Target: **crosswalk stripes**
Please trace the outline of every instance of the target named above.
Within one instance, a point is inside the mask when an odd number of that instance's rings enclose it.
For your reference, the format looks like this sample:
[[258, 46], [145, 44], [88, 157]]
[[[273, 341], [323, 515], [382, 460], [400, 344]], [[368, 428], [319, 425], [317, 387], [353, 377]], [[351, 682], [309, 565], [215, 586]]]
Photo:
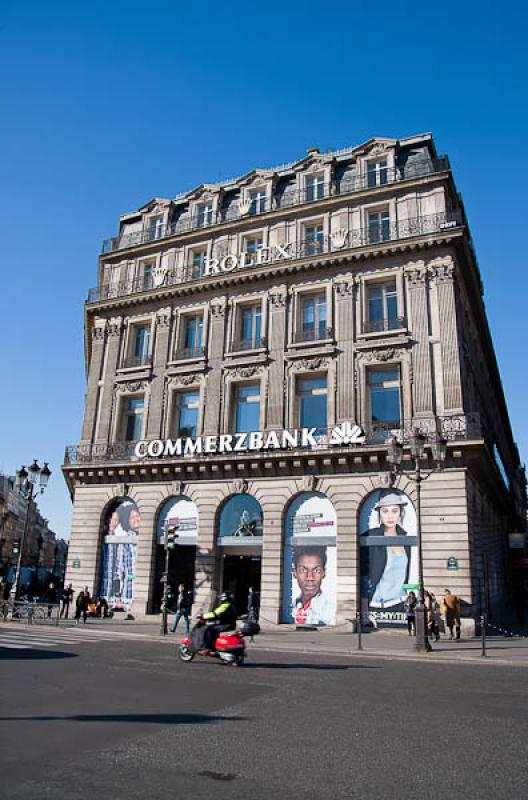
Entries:
[[86, 643], [107, 642], [117, 634], [121, 637], [132, 638], [146, 638], [144, 635], [124, 632], [98, 631], [91, 632], [84, 627], [80, 628], [69, 627], [65, 629], [49, 628], [40, 627], [31, 629], [0, 628], [0, 657], [2, 649], [14, 649], [51, 648], [60, 646]]

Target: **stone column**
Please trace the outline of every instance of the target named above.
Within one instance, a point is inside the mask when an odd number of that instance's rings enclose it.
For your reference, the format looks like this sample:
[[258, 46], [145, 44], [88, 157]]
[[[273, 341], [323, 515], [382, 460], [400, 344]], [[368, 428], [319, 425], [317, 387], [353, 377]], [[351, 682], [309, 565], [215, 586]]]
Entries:
[[114, 380], [118, 363], [123, 322], [122, 317], [116, 317], [109, 320], [107, 331], [107, 345], [106, 360], [100, 402], [100, 412], [96, 440], [97, 443], [105, 443], [109, 442], [111, 417], [113, 404], [113, 392]]
[[443, 381], [443, 387], [444, 413], [462, 413], [462, 392], [460, 358], [457, 329], [455, 296], [454, 289], [454, 264], [452, 258], [449, 257], [432, 261], [429, 265], [430, 272], [436, 288], [439, 335], [441, 346], [441, 354]]
[[284, 424], [284, 354], [286, 335], [286, 319], [287, 291], [286, 286], [282, 285], [271, 290], [269, 295], [270, 307], [270, 314], [269, 329], [270, 333], [269, 344], [270, 364], [268, 378], [268, 392], [267, 429], [281, 429]]
[[415, 263], [404, 271], [407, 277], [410, 313], [409, 327], [412, 332], [413, 342], [412, 352], [413, 374], [413, 416], [432, 416], [433, 407], [431, 357], [429, 337], [429, 327], [427, 275], [427, 271], [423, 260]]
[[147, 423], [146, 439], [157, 439], [161, 437], [162, 433], [163, 397], [166, 365], [167, 365], [170, 335], [171, 308], [167, 307], [158, 311], [156, 315], [155, 342], [155, 349], [153, 355], [153, 371]]
[[99, 383], [102, 374], [105, 344], [106, 320], [96, 320], [92, 332], [92, 344], [90, 362], [88, 368], [88, 381], [86, 397], [84, 419], [81, 440], [81, 444], [91, 444], [95, 435], [95, 427], [97, 416], [99, 389]]
[[335, 328], [335, 339], [339, 344], [341, 351], [337, 358], [337, 393], [336, 424], [345, 421], [355, 421], [355, 398], [353, 352], [354, 354], [354, 297], [355, 289], [352, 278], [343, 279], [335, 282], [336, 303], [334, 324]]
[[226, 301], [226, 296], [214, 299], [209, 307], [211, 311], [209, 336], [208, 359], [209, 372], [206, 379], [205, 397], [204, 435], [213, 435], [219, 433], [220, 411], [222, 403], [222, 368], [224, 348]]

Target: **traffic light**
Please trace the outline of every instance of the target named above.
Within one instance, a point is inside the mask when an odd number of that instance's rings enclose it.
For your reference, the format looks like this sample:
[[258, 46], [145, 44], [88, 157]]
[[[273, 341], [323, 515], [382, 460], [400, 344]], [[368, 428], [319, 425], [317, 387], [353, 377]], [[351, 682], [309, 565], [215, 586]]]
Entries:
[[18, 556], [20, 552], [20, 539], [14, 539], [13, 542], [12, 549], [12, 553], [14, 556]]
[[178, 533], [178, 525], [169, 525], [167, 529], [167, 548], [172, 550], [176, 547], [179, 534]]

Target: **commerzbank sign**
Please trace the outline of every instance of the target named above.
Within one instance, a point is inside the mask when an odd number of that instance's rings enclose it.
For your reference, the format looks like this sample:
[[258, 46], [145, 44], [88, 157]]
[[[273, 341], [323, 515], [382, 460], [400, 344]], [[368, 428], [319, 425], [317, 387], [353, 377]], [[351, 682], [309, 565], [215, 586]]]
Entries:
[[185, 437], [170, 439], [140, 440], [135, 447], [135, 456], [140, 459], [147, 458], [198, 456], [205, 454], [241, 453], [259, 451], [269, 451], [293, 448], [303, 448], [310, 449], [331, 446], [361, 445], [365, 442], [365, 433], [361, 427], [348, 421], [329, 429], [322, 437], [316, 427], [291, 430], [210, 435], [195, 438]]

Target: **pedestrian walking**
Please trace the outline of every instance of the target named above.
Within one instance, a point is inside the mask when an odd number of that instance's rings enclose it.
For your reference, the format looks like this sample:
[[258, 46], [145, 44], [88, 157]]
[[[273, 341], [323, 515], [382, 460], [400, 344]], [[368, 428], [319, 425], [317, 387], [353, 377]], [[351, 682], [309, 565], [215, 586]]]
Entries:
[[417, 599], [415, 593], [411, 589], [408, 593], [404, 606], [407, 621], [408, 635], [411, 636], [416, 635], [416, 622], [415, 611], [417, 603]]
[[440, 617], [440, 610], [439, 605], [433, 593], [426, 591], [424, 593], [424, 601], [426, 610], [427, 618], [428, 634], [430, 639], [437, 641], [440, 639], [439, 627]]
[[454, 640], [453, 629], [455, 629], [456, 638], [458, 641], [461, 637], [460, 607], [461, 603], [460, 598], [452, 593], [450, 589], [446, 589], [442, 605], [442, 609], [445, 616], [446, 626], [450, 634], [450, 640]]
[[255, 591], [251, 585], [248, 592], [248, 602], [247, 607], [248, 617], [248, 621], [253, 622], [258, 622], [259, 614], [259, 593]]
[[61, 605], [60, 618], [68, 619], [69, 613], [69, 608], [71, 603], [73, 599], [74, 593], [71, 582], [68, 586], [63, 589], [61, 601]]
[[78, 594], [76, 602], [76, 611], [75, 618], [78, 625], [82, 614], [84, 624], [86, 623], [88, 612], [88, 607], [91, 601], [90, 592], [89, 594], [88, 586], [85, 586], [83, 591]]
[[2, 577], [0, 584], [0, 605], [1, 611], [4, 621], [6, 621], [8, 616], [10, 591], [11, 588], [5, 577]]
[[187, 591], [184, 584], [180, 584], [178, 588], [178, 593], [176, 603], [176, 615], [171, 629], [172, 633], [176, 632], [179, 622], [182, 617], [184, 618], [185, 629], [187, 636], [190, 632], [190, 623], [189, 618], [192, 605], [192, 597], [191, 592]]
[[48, 586], [45, 594], [45, 598], [48, 605], [48, 618], [50, 618], [52, 614], [53, 607], [57, 601], [57, 589], [55, 584], [52, 580]]

